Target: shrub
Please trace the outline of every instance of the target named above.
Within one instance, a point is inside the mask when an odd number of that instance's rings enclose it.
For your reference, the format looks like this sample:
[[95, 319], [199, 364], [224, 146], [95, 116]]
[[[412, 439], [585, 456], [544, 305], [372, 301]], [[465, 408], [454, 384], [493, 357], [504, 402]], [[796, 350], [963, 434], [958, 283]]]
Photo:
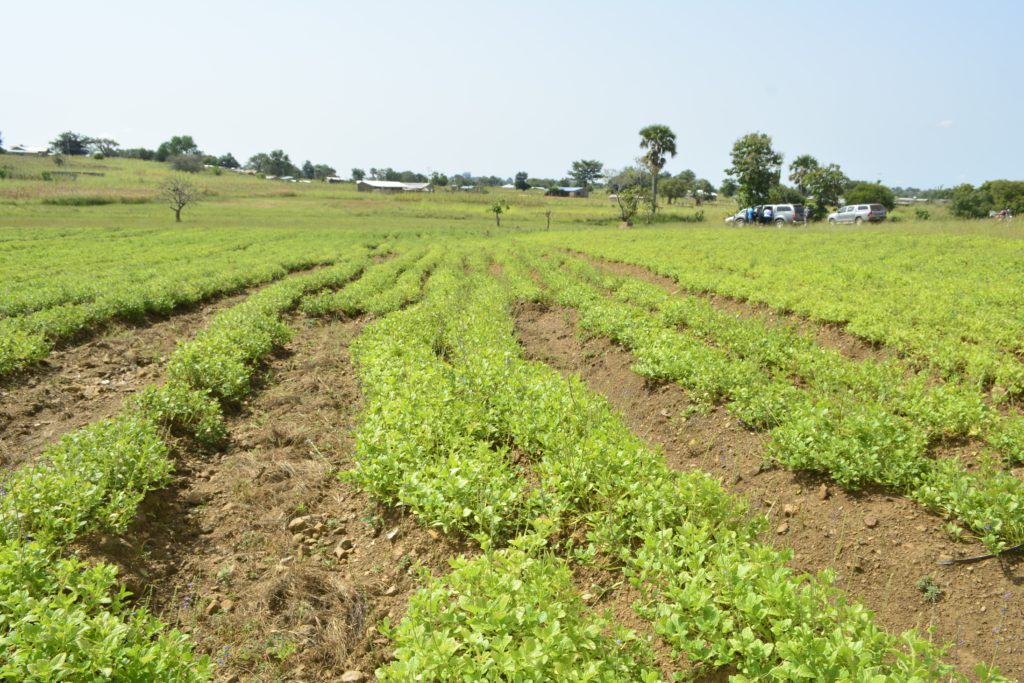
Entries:
[[917, 208], [915, 211], [915, 217], [919, 220], [925, 221], [930, 219], [930, 213], [928, 210], [921, 208]]
[[202, 171], [203, 167], [202, 157], [195, 154], [181, 154], [169, 157], [167, 160], [174, 170], [182, 172], [195, 173]]

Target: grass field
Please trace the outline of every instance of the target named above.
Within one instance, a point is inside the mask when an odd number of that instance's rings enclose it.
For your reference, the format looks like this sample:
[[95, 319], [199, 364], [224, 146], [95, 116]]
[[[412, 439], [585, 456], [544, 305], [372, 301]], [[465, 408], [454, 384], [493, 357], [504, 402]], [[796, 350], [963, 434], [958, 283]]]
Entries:
[[[158, 194], [165, 166], [136, 160], [4, 157], [0, 194], [0, 666], [4, 680], [252, 680], [803, 680], [1005, 680], [1024, 672], [1024, 625], [1016, 547], [1024, 542], [1024, 226], [951, 219], [943, 206], [929, 206], [929, 221], [897, 208], [894, 223], [860, 227], [730, 228], [722, 220], [737, 208], [729, 203], [665, 207], [654, 224], [623, 230], [607, 195], [562, 200], [513, 191], [388, 195], [355, 192], [351, 185], [285, 183], [225, 172], [192, 176], [205, 195], [177, 224]], [[489, 207], [499, 197], [511, 205], [497, 228]]]

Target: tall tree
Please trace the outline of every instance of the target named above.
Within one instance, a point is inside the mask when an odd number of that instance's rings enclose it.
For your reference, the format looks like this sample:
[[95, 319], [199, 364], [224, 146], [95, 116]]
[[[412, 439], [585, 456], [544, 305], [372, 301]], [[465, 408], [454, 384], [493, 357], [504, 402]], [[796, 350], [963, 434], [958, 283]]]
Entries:
[[216, 165], [223, 168], [236, 169], [240, 167], [239, 163], [231, 153], [226, 153], [217, 159]]
[[804, 154], [797, 157], [790, 163], [790, 170], [789, 179], [803, 195], [807, 195], [808, 191], [805, 179], [808, 173], [820, 167], [818, 161], [811, 155]]
[[588, 189], [593, 182], [603, 174], [603, 163], [596, 160], [588, 160], [582, 159], [573, 162], [568, 175], [576, 185]]
[[772, 149], [771, 137], [762, 133], [750, 133], [735, 141], [731, 154], [732, 158], [732, 166], [724, 171], [729, 175], [735, 178], [739, 187], [738, 195], [741, 206], [767, 203], [770, 189], [780, 181], [783, 156]]
[[322, 181], [329, 177], [332, 177], [336, 175], [336, 169], [326, 164], [318, 164], [314, 165], [314, 172], [313, 177], [318, 180]]
[[444, 174], [436, 171], [432, 172], [430, 177], [429, 182], [436, 187], [443, 187], [448, 185], [449, 181], [448, 177]]
[[108, 138], [94, 138], [90, 140], [90, 145], [93, 150], [106, 156], [116, 156], [119, 152], [120, 144], [115, 140]]
[[528, 172], [522, 171], [515, 174], [514, 187], [518, 190], [524, 191], [530, 189], [530, 186], [528, 182]]
[[351, 177], [353, 182], [357, 182], [361, 181], [365, 178], [366, 174], [364, 170], [359, 168], [351, 168]]
[[651, 215], [657, 212], [657, 193], [658, 177], [667, 160], [666, 155], [672, 157], [676, 156], [676, 136], [668, 126], [654, 124], [640, 130], [641, 141], [640, 145], [641, 149], [647, 150], [642, 159], [652, 174], [652, 184]]
[[302, 176], [307, 179], [313, 179], [315, 176], [315, 170], [314, 166], [310, 160], [306, 160], [303, 165], [301, 169]]
[[735, 179], [727, 178], [722, 181], [719, 191], [722, 196], [730, 198], [735, 196], [738, 190], [738, 184]]
[[827, 166], [815, 168], [808, 172], [803, 178], [807, 194], [813, 197], [814, 213], [819, 219], [826, 215], [831, 208], [838, 206], [839, 200], [843, 193], [847, 180], [845, 175], [837, 164], [828, 164]]
[[57, 153], [67, 155], [84, 155], [88, 153], [88, 148], [91, 143], [91, 139], [87, 136], [68, 131], [61, 134], [50, 143], [51, 149]]

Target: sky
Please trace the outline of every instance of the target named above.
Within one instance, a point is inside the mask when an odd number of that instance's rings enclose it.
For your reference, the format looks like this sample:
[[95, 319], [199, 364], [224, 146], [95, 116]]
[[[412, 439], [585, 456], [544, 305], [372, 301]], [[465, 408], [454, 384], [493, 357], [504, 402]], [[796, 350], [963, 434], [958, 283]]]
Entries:
[[666, 124], [676, 133], [678, 154], [664, 168], [673, 174], [688, 168], [717, 184], [724, 178], [733, 143], [747, 132], [766, 132], [787, 163], [803, 153], [840, 166], [852, 178], [924, 188], [1023, 176], [1024, 136], [1019, 135], [1024, 54], [1016, 37], [1024, 23], [1024, 3], [1017, 1], [876, 1], [672, 2], [667, 0], [507, 2], [306, 0], [302, 3], [216, 0], [164, 2], [53, 0], [0, 4], [4, 68], [0, 77], [0, 133], [4, 145], [43, 146], [63, 131], [113, 138], [126, 147], [155, 147], [174, 135], [189, 134], [207, 154], [231, 153], [242, 162], [255, 153], [282, 149], [296, 162], [328, 163], [346, 177], [352, 167], [486, 175], [562, 178], [576, 159], [597, 159], [613, 170], [629, 165], [640, 155], [638, 130], [649, 124]]

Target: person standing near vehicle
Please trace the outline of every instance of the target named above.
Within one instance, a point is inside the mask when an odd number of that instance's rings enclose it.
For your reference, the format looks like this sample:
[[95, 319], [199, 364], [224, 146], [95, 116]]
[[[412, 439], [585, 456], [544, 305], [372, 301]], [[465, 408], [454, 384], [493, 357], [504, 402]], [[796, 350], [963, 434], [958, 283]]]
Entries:
[[753, 225], [755, 212], [753, 207], [748, 207], [746, 210], [746, 222]]
[[764, 206], [762, 213], [762, 223], [767, 225], [771, 223], [773, 215], [773, 211], [771, 206]]

